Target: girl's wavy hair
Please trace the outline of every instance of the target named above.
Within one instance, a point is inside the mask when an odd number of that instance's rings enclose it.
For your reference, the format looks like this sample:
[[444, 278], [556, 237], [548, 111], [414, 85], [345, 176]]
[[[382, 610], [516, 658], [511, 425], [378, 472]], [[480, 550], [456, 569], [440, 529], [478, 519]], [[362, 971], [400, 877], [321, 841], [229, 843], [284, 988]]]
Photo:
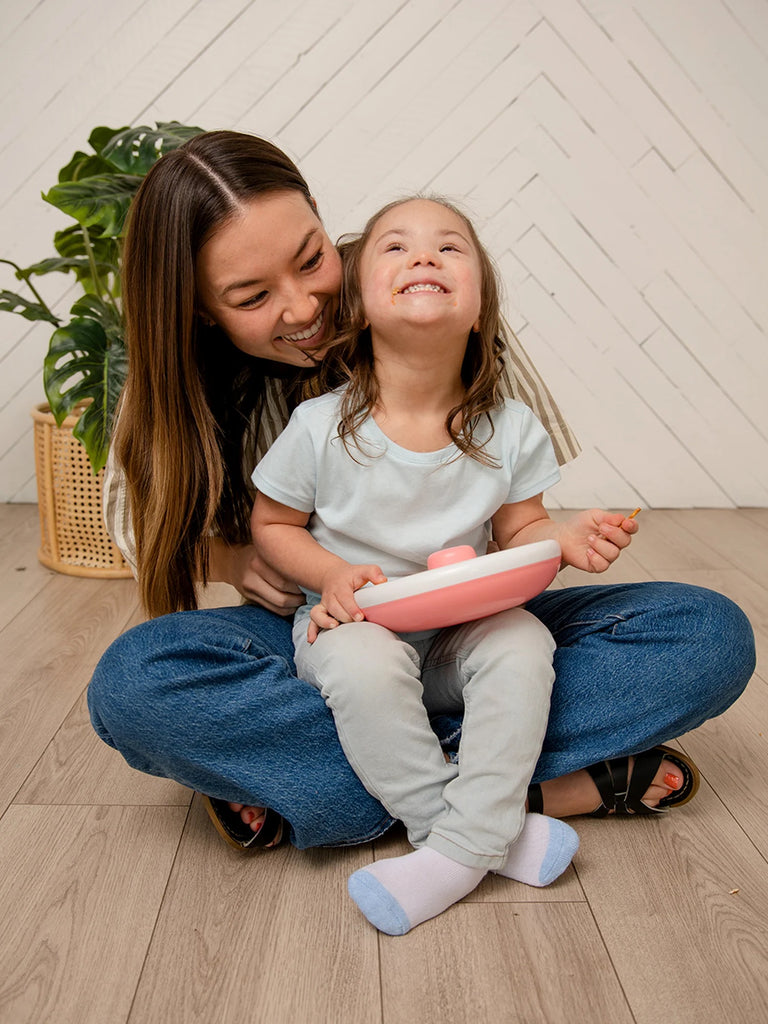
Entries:
[[297, 376], [296, 369], [248, 356], [237, 349], [219, 327], [206, 325], [198, 314], [195, 268], [197, 254], [206, 240], [254, 198], [279, 191], [296, 191], [313, 205], [307, 182], [287, 155], [266, 140], [239, 132], [219, 131], [200, 134], [153, 165], [132, 202], [124, 251], [122, 275], [129, 368], [113, 442], [117, 461], [124, 469], [135, 536], [140, 594], [147, 612], [154, 615], [197, 606], [196, 583], [208, 581], [210, 537], [216, 535], [231, 544], [249, 544], [252, 494], [246, 468], [254, 464], [260, 414], [266, 403], [266, 378]]
[[[487, 465], [498, 465], [484, 450], [494, 430], [489, 414], [503, 402], [506, 373], [504, 357], [509, 334], [501, 313], [499, 273], [466, 214], [442, 196], [420, 194], [390, 202], [371, 217], [360, 234], [343, 236], [337, 244], [344, 264], [337, 341], [323, 360], [317, 379], [309, 381], [305, 394], [319, 394], [347, 384], [340, 407], [339, 436], [353, 459], [352, 446], [359, 448], [358, 429], [376, 405], [379, 395], [370, 333], [362, 303], [360, 268], [362, 255], [379, 220], [392, 210], [412, 201], [424, 199], [442, 205], [461, 219], [478, 256], [481, 272], [481, 306], [478, 331], [470, 332], [461, 372], [465, 393], [462, 401], [448, 412], [445, 426], [460, 454], [469, 456]], [[478, 437], [478, 426], [485, 419], [492, 432], [481, 441]]]

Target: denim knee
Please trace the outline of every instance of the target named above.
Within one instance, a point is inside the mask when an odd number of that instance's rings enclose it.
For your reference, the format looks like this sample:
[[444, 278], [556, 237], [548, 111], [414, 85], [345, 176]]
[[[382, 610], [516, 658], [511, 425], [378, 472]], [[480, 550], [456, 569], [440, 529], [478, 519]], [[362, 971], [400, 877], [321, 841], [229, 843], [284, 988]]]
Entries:
[[711, 717], [723, 712], [743, 693], [756, 668], [755, 638], [749, 619], [737, 604], [723, 594], [704, 588], [680, 584], [681, 614], [687, 617], [692, 629], [702, 639], [704, 650], [700, 655], [707, 668], [706, 677], [710, 683], [712, 694]]

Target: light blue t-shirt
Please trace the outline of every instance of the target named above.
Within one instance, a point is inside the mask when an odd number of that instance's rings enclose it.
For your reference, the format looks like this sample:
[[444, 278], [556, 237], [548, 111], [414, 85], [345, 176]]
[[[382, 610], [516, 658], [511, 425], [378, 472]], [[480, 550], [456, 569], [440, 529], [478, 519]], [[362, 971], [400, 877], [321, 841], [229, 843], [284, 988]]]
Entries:
[[[321, 545], [351, 563], [376, 563], [390, 580], [424, 570], [430, 554], [441, 549], [468, 544], [480, 555], [485, 554], [491, 534], [491, 518], [502, 505], [522, 501], [557, 483], [560, 474], [550, 437], [528, 406], [508, 398], [492, 415], [494, 431], [484, 450], [501, 465], [496, 469], [459, 453], [454, 444], [434, 452], [412, 452], [389, 440], [370, 415], [358, 430], [361, 444], [349, 453], [338, 436], [340, 396], [337, 391], [302, 403], [293, 413], [287, 426], [253, 471], [252, 479], [257, 489], [278, 502], [311, 515], [307, 529]], [[481, 420], [480, 435], [484, 440], [490, 433], [490, 425]]]

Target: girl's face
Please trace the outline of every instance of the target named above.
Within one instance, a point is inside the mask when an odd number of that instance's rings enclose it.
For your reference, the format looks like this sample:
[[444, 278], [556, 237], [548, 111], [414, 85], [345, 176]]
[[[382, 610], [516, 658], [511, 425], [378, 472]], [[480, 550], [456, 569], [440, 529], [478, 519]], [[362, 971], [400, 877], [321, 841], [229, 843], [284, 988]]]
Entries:
[[335, 336], [334, 318], [341, 281], [341, 261], [316, 214], [301, 192], [285, 190], [251, 199], [236, 216], [228, 220], [205, 241], [196, 258], [196, 278], [200, 315], [221, 327], [236, 347], [249, 355], [299, 366], [311, 365]]
[[416, 199], [398, 205], [383, 215], [375, 224], [361, 254], [359, 276], [363, 310], [375, 336], [391, 327], [396, 331], [407, 325], [424, 327], [438, 324], [455, 329], [466, 338], [472, 329], [477, 329], [481, 308], [482, 274], [480, 260], [463, 219], [452, 210], [435, 201]]

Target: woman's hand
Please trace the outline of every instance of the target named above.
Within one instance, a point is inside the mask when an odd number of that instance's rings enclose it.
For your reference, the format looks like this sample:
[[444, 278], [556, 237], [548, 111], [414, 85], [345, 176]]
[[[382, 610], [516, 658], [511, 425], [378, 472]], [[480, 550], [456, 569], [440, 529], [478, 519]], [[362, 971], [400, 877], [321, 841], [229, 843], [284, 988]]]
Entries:
[[632, 535], [638, 531], [638, 523], [621, 513], [611, 513], [598, 509], [591, 509], [579, 513], [559, 524], [556, 538], [560, 544], [564, 563], [589, 572], [602, 573], [618, 558], [622, 550], [630, 544]]
[[219, 537], [211, 541], [209, 575], [210, 582], [225, 582], [233, 586], [247, 600], [257, 604], [276, 614], [286, 617], [292, 615], [298, 607], [304, 603], [304, 595], [296, 584], [280, 575], [263, 560], [254, 545], [227, 545]]
[[353, 565], [346, 563], [340, 563], [327, 572], [324, 577], [320, 603], [314, 606], [310, 613], [311, 620], [308, 628], [307, 637], [309, 643], [313, 643], [322, 629], [332, 629], [343, 623], [364, 620], [364, 615], [354, 599], [354, 592], [368, 582], [376, 584], [386, 582], [386, 578], [378, 565]]

